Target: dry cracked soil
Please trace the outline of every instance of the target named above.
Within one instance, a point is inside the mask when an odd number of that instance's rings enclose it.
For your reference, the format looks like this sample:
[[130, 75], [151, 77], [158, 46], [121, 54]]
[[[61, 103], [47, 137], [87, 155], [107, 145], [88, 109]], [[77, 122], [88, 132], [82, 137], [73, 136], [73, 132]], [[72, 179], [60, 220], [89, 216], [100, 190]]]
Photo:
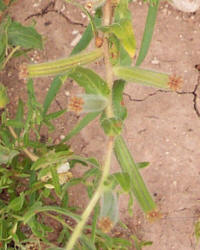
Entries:
[[[189, 14], [183, 13], [171, 7], [167, 2], [163, 2], [160, 7], [154, 34], [149, 52], [141, 67], [178, 75], [183, 77], [183, 86], [179, 92], [173, 92], [163, 91], [135, 84], [127, 84], [124, 95], [124, 101], [128, 111], [128, 118], [125, 124], [124, 135], [136, 162], [143, 161], [150, 161], [150, 166], [142, 170], [142, 174], [157, 203], [163, 214], [163, 218], [158, 221], [151, 223], [147, 222], [136, 203], [132, 218], [127, 211], [127, 196], [120, 198], [120, 218], [128, 226], [128, 235], [135, 234], [141, 239], [153, 241], [153, 245], [144, 248], [148, 250], [185, 250], [200, 249], [200, 246], [195, 246], [194, 231], [194, 224], [200, 214], [200, 106], [199, 100], [200, 90], [200, 74], [194, 67], [200, 63], [200, 11]], [[45, 43], [44, 50], [31, 52], [30, 56], [33, 62], [43, 62], [69, 55], [71, 51], [83, 32], [88, 22], [87, 18], [80, 11], [61, 0], [20, 0], [15, 3], [10, 11], [11, 17], [29, 26], [35, 19], [37, 30], [43, 35]], [[76, 153], [80, 153], [85, 156], [95, 156], [101, 160], [104, 149], [105, 138], [96, 120], [69, 142]], [[5, 71], [0, 73], [0, 80], [8, 87], [11, 100], [10, 109], [12, 113], [15, 109], [19, 97], [26, 101], [26, 85], [18, 79], [17, 72], [19, 64], [27, 59], [21, 58], [12, 60], [8, 65]], [[135, 0], [130, 6], [132, 12], [134, 29], [137, 42], [137, 54], [139, 49], [145, 24], [145, 19], [147, 12], [147, 4]], [[52, 106], [52, 110], [58, 110], [66, 107], [69, 96], [82, 91], [73, 81], [67, 81], [56, 98], [55, 102]], [[59, 119], [54, 137], [55, 141], [59, 141], [80, 118], [69, 112], [67, 115]], [[43, 78], [35, 80], [35, 87], [38, 100], [42, 101], [51, 82], [51, 78]], [[71, 204], [84, 204], [86, 193], [80, 193], [81, 187], [71, 191]], [[113, 158], [112, 165], [112, 171], [116, 171], [120, 168]], [[102, 69], [103, 63], [93, 66], [102, 75]], [[75, 172], [77, 176], [81, 173], [78, 168]]]

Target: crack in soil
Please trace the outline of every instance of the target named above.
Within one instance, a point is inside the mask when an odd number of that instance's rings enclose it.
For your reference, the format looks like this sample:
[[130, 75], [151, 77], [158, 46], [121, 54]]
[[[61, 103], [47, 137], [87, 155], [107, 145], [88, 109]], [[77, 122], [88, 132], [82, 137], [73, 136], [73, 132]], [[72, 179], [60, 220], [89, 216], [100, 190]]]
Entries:
[[[182, 92], [176, 91], [175, 93], [179, 95], [181, 95], [188, 94], [193, 95], [193, 107], [196, 114], [199, 119], [200, 117], [200, 111], [198, 107], [197, 100], [198, 100], [198, 96], [197, 92], [199, 87], [200, 87], [200, 71], [199, 74], [197, 82], [194, 87], [194, 90], [192, 91], [180, 91]], [[127, 93], [123, 93], [123, 95], [127, 96], [130, 101], [137, 102], [141, 102], [145, 101], [149, 98], [158, 94], [159, 93], [173, 93], [172, 91], [162, 90], [160, 89], [154, 92], [149, 94], [143, 98], [141, 99], [136, 99], [132, 97], [132, 96]]]
[[73, 25], [77, 25], [83, 27], [88, 27], [86, 26], [82, 23], [73, 21], [62, 12], [62, 11], [55, 9], [55, 0], [49, 3], [43, 8], [42, 8], [40, 12], [34, 13], [25, 18], [25, 22], [26, 21], [31, 18], [34, 17], [42, 17], [47, 14], [51, 12], [57, 13], [57, 14], [61, 16], [69, 23]]

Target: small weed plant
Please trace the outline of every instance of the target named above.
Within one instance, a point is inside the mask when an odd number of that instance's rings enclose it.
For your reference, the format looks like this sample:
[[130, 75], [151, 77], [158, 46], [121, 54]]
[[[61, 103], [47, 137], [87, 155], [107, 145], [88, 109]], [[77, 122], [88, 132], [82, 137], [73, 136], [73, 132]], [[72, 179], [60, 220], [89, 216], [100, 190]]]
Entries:
[[[90, 21], [78, 44], [73, 49], [70, 56], [54, 61], [37, 64], [21, 64], [19, 71], [19, 77], [27, 82], [28, 99], [26, 103], [19, 99], [15, 117], [11, 119], [7, 108], [8, 100], [5, 86], [1, 83], [0, 90], [1, 123], [0, 132], [0, 243], [1, 249], [48, 249], [56, 250], [87, 249], [133, 249], [133, 244], [137, 250], [152, 243], [139, 241], [135, 235], [131, 236], [132, 240], [113, 237], [112, 230], [118, 221], [118, 200], [120, 195], [124, 193], [129, 195], [129, 204], [127, 208], [131, 213], [133, 209], [133, 200], [135, 199], [148, 219], [159, 218], [161, 215], [140, 173], [142, 168], [148, 166], [147, 162], [135, 163], [134, 159], [127, 146], [122, 134], [124, 123], [127, 116], [127, 111], [123, 101], [123, 91], [126, 84], [138, 83], [159, 88], [177, 90], [181, 83], [181, 79], [164, 73], [160, 73], [144, 69], [140, 66], [146, 55], [151, 41], [159, 4], [159, 0], [147, 1], [149, 8], [142, 43], [136, 60], [135, 61], [136, 44], [128, 0], [99, 0], [87, 2], [84, 6], [72, 0], [66, 3], [76, 5], [87, 15]], [[9, 59], [26, 53], [32, 49], [42, 49], [42, 38], [33, 27], [26, 27], [12, 20], [7, 13], [9, 6], [13, 1], [0, 0], [0, 65], [1, 69], [5, 68]], [[106, 150], [101, 162], [94, 158], [86, 158], [73, 152], [68, 142], [72, 137], [80, 133], [93, 120], [98, 117], [100, 126], [106, 135], [106, 142], [99, 146]], [[58, 144], [53, 144], [51, 140], [43, 141], [41, 137], [41, 128], [46, 127], [49, 135], [55, 128], [52, 121], [69, 111], [83, 114], [81, 119]], [[83, 90], [83, 94], [70, 97], [67, 108], [53, 113], [48, 111], [58, 92], [67, 79], [73, 79]], [[70, 187], [80, 183], [84, 185], [88, 195], [88, 203], [81, 215], [77, 212], [77, 208], [71, 207], [68, 201]], [[34, 82], [37, 82], [37, 77], [55, 76], [42, 104], [38, 102], [34, 89]], [[48, 235], [53, 229], [45, 224], [45, 219], [50, 217], [57, 221], [63, 226], [55, 245], [48, 240]], [[104, 79], [86, 65], [99, 61], [103, 61]], [[110, 175], [111, 157], [114, 154], [121, 168], [119, 172]], [[72, 175], [72, 170], [77, 164], [81, 164], [87, 168], [81, 178]], [[92, 40], [96, 46], [92, 51], [85, 50]]]

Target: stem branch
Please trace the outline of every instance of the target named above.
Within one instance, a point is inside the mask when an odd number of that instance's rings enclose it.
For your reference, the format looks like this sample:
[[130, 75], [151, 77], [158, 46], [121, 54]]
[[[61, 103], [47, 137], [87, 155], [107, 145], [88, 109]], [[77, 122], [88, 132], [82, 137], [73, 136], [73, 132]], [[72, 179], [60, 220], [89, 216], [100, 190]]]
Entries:
[[[23, 150], [26, 155], [34, 162], [38, 160], [38, 156], [37, 156], [33, 153], [28, 150], [29, 149], [24, 148]], [[12, 136], [16, 139], [18, 138], [17, 135], [12, 127], [8, 126], [10, 127], [8, 127], [10, 132]]]
[[68, 242], [66, 248], [66, 250], [72, 250], [77, 240], [80, 236], [83, 228], [89, 217], [94, 208], [100, 197], [103, 192], [104, 183], [109, 173], [111, 157], [113, 148], [113, 137], [109, 137], [108, 145], [107, 148], [107, 152], [104, 165], [102, 171], [102, 175], [98, 186], [93, 196], [88, 205], [84, 211], [81, 217], [81, 219], [80, 221], [75, 228], [73, 233], [72, 233], [71, 237]]

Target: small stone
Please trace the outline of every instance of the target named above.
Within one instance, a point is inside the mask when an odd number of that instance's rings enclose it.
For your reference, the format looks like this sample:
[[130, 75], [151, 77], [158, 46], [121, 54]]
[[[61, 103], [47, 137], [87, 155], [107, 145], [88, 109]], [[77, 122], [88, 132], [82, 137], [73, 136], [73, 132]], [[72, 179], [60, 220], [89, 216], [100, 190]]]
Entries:
[[160, 62], [155, 56], [151, 62], [153, 65], [158, 65]]
[[68, 91], [63, 92], [66, 94], [64, 95], [68, 97], [69, 95], [70, 97], [70, 92]]
[[63, 140], [65, 137], [65, 135], [60, 135], [60, 139]]
[[86, 15], [85, 14], [81, 12], [81, 14], [82, 18], [86, 18]]
[[72, 33], [74, 35], [78, 34], [80, 32], [77, 30], [73, 30]]
[[80, 40], [82, 36], [79, 32], [75, 38], [74, 38], [70, 44], [70, 46], [74, 47]]

